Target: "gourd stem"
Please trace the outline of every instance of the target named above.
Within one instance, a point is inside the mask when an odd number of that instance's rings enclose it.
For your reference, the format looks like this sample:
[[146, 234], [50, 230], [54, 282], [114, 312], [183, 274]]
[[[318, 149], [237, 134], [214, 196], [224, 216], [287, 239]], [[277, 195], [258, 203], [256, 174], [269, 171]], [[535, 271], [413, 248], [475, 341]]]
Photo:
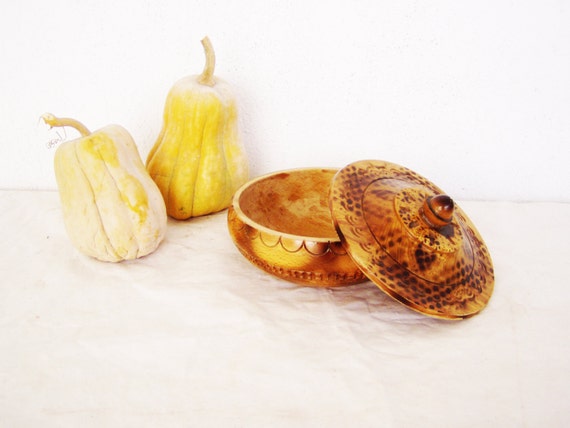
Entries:
[[59, 118], [50, 113], [44, 113], [41, 117], [44, 121], [47, 124], [51, 127], [57, 127], [70, 126], [74, 128], [84, 137], [90, 135], [91, 133], [83, 124], [78, 121], [74, 119], [68, 118]]
[[206, 58], [205, 66], [203, 72], [198, 78], [198, 83], [209, 86], [215, 86], [215, 80], [213, 76], [215, 67], [215, 55], [213, 47], [208, 37], [206, 36], [201, 40], [204, 50]]

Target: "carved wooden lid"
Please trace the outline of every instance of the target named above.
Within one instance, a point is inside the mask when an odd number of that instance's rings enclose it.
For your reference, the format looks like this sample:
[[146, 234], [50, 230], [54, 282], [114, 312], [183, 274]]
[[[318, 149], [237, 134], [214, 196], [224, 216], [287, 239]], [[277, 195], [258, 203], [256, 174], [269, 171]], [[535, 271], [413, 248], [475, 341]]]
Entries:
[[475, 226], [453, 200], [427, 179], [404, 167], [384, 161], [360, 161], [349, 165], [338, 172], [333, 179], [330, 197], [330, 208], [337, 232], [354, 261], [379, 288], [398, 301], [421, 313], [438, 318], [453, 319], [465, 318], [476, 314], [486, 306], [492, 294], [494, 283], [494, 274], [490, 254]]

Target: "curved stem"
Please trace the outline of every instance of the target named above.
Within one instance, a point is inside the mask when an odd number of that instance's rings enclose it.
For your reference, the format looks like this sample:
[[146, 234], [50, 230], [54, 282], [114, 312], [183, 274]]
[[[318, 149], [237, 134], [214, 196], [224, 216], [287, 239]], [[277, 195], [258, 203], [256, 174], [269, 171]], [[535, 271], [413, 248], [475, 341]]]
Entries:
[[198, 78], [198, 83], [209, 86], [215, 86], [215, 80], [213, 76], [215, 67], [215, 55], [212, 44], [207, 36], [201, 40], [204, 50], [206, 58], [206, 61], [204, 69], [202, 73]]
[[51, 127], [57, 127], [70, 126], [74, 128], [84, 137], [90, 135], [91, 133], [83, 124], [76, 120], [69, 118], [59, 118], [50, 113], [44, 113], [41, 117], [44, 121], [47, 124]]

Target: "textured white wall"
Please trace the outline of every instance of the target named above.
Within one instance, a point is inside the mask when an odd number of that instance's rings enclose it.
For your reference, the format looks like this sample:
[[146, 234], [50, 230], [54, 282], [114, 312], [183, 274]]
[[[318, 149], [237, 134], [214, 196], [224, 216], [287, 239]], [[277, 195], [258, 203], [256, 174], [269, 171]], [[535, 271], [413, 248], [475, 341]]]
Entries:
[[[167, 91], [178, 78], [201, 72], [204, 63], [200, 39], [208, 34], [217, 52], [217, 74], [232, 83], [239, 99], [243, 132], [254, 175], [301, 166], [342, 166], [360, 159], [385, 159], [416, 169], [457, 199], [570, 200], [570, 5], [564, 1], [383, 1], [373, 0], [319, 1], [217, 0], [145, 0], [41, 1], [23, 0], [5, 5], [0, 16], [0, 93], [1, 97], [0, 188], [55, 188], [52, 166], [53, 151], [45, 143], [59, 136], [38, 121], [43, 112], [75, 117], [93, 130], [110, 123], [120, 123], [132, 133], [144, 159], [161, 127], [162, 108]], [[67, 139], [77, 135], [68, 129]]]

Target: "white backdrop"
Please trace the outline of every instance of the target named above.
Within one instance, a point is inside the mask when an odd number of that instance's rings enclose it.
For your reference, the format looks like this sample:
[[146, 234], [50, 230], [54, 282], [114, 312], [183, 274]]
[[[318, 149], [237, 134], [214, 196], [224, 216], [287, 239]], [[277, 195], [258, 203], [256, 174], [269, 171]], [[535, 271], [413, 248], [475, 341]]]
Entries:
[[74, 131], [56, 134], [38, 121], [44, 111], [76, 118], [93, 130], [111, 123], [121, 124], [132, 133], [144, 160], [161, 127], [163, 103], [168, 90], [177, 79], [203, 70], [203, 55], [200, 39], [208, 34], [217, 53], [216, 74], [232, 83], [239, 100], [242, 130], [254, 175], [301, 166], [342, 166], [359, 159], [384, 159], [407, 166], [428, 177], [457, 199], [486, 199], [570, 201], [570, 3], [563, 1], [390, 1], [283, 1], [141, 0], [45, 1], [22, 0], [5, 5], [0, 16], [0, 91], [1, 97], [0, 188], [55, 189], [52, 162], [54, 150], [46, 147], [50, 140], [76, 138]]

